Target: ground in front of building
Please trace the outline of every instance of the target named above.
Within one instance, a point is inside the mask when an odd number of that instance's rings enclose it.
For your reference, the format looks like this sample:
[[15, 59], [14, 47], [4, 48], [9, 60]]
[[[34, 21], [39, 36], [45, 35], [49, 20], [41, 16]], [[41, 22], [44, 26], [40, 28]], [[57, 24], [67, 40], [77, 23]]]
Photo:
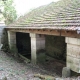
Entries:
[[7, 53], [5, 53], [2, 51], [0, 51], [0, 79], [4, 77], [7, 77], [8, 80], [43, 80], [38, 77], [35, 77], [33, 76], [37, 74], [38, 75], [42, 74], [40, 75], [47, 75], [58, 78], [61, 77], [61, 76], [62, 72], [61, 74], [62, 68], [63, 66], [64, 68], [65, 64], [60, 62], [57, 60], [51, 61], [47, 61], [45, 64], [41, 65], [42, 64], [33, 65], [30, 63], [25, 63], [23, 60], [17, 59]]

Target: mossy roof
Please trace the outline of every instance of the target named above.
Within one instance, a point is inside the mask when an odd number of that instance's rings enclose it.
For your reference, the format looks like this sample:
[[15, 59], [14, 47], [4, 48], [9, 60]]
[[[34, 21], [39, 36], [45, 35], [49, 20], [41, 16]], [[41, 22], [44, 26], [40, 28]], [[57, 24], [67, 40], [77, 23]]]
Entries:
[[9, 25], [9, 27], [34, 27], [38, 28], [41, 27], [56, 28], [56, 27], [66, 29], [76, 29], [78, 27], [79, 29], [80, 23], [80, 0], [61, 0], [57, 2], [53, 2], [48, 5], [42, 6], [37, 8], [33, 10], [21, 17], [12, 24]]

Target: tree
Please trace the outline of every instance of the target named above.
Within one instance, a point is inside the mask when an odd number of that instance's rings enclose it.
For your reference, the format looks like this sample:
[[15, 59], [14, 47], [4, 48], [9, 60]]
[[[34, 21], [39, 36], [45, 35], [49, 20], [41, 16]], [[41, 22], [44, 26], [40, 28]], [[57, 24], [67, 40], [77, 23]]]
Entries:
[[5, 19], [5, 24], [7, 24], [7, 25], [13, 22], [17, 17], [16, 11], [13, 4], [13, 0], [2, 0], [2, 5], [4, 9], [3, 10], [1, 13], [2, 13]]

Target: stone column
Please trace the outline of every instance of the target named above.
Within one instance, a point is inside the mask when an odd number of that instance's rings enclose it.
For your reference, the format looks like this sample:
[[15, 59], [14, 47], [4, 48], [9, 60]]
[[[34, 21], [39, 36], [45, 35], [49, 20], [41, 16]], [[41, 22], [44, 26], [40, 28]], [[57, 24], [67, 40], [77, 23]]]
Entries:
[[66, 37], [67, 49], [67, 67], [68, 67], [73, 71], [79, 73], [80, 73], [80, 38], [74, 38]]
[[[16, 42], [16, 32], [8, 31], [8, 40], [10, 51], [13, 53], [17, 53]], [[15, 56], [17, 55], [15, 54], [14, 54]]]
[[40, 36], [39, 34], [30, 33], [31, 41], [31, 59], [33, 64], [36, 64], [37, 60], [38, 52], [43, 49], [45, 49], [45, 37], [44, 36]]

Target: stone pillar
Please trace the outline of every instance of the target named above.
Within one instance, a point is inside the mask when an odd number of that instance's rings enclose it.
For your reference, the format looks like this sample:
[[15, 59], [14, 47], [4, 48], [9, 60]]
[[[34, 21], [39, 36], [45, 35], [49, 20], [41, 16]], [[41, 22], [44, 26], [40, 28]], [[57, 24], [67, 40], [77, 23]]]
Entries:
[[44, 36], [40, 36], [39, 34], [30, 33], [31, 41], [31, 59], [33, 64], [36, 64], [37, 60], [38, 52], [43, 49], [45, 49], [45, 37]]
[[67, 49], [67, 67], [68, 67], [73, 71], [79, 73], [80, 73], [80, 38], [74, 38], [66, 37]]
[[[8, 40], [10, 51], [13, 53], [17, 53], [16, 42], [16, 32], [8, 31]], [[17, 55], [15, 54], [14, 54], [15, 56]]]

